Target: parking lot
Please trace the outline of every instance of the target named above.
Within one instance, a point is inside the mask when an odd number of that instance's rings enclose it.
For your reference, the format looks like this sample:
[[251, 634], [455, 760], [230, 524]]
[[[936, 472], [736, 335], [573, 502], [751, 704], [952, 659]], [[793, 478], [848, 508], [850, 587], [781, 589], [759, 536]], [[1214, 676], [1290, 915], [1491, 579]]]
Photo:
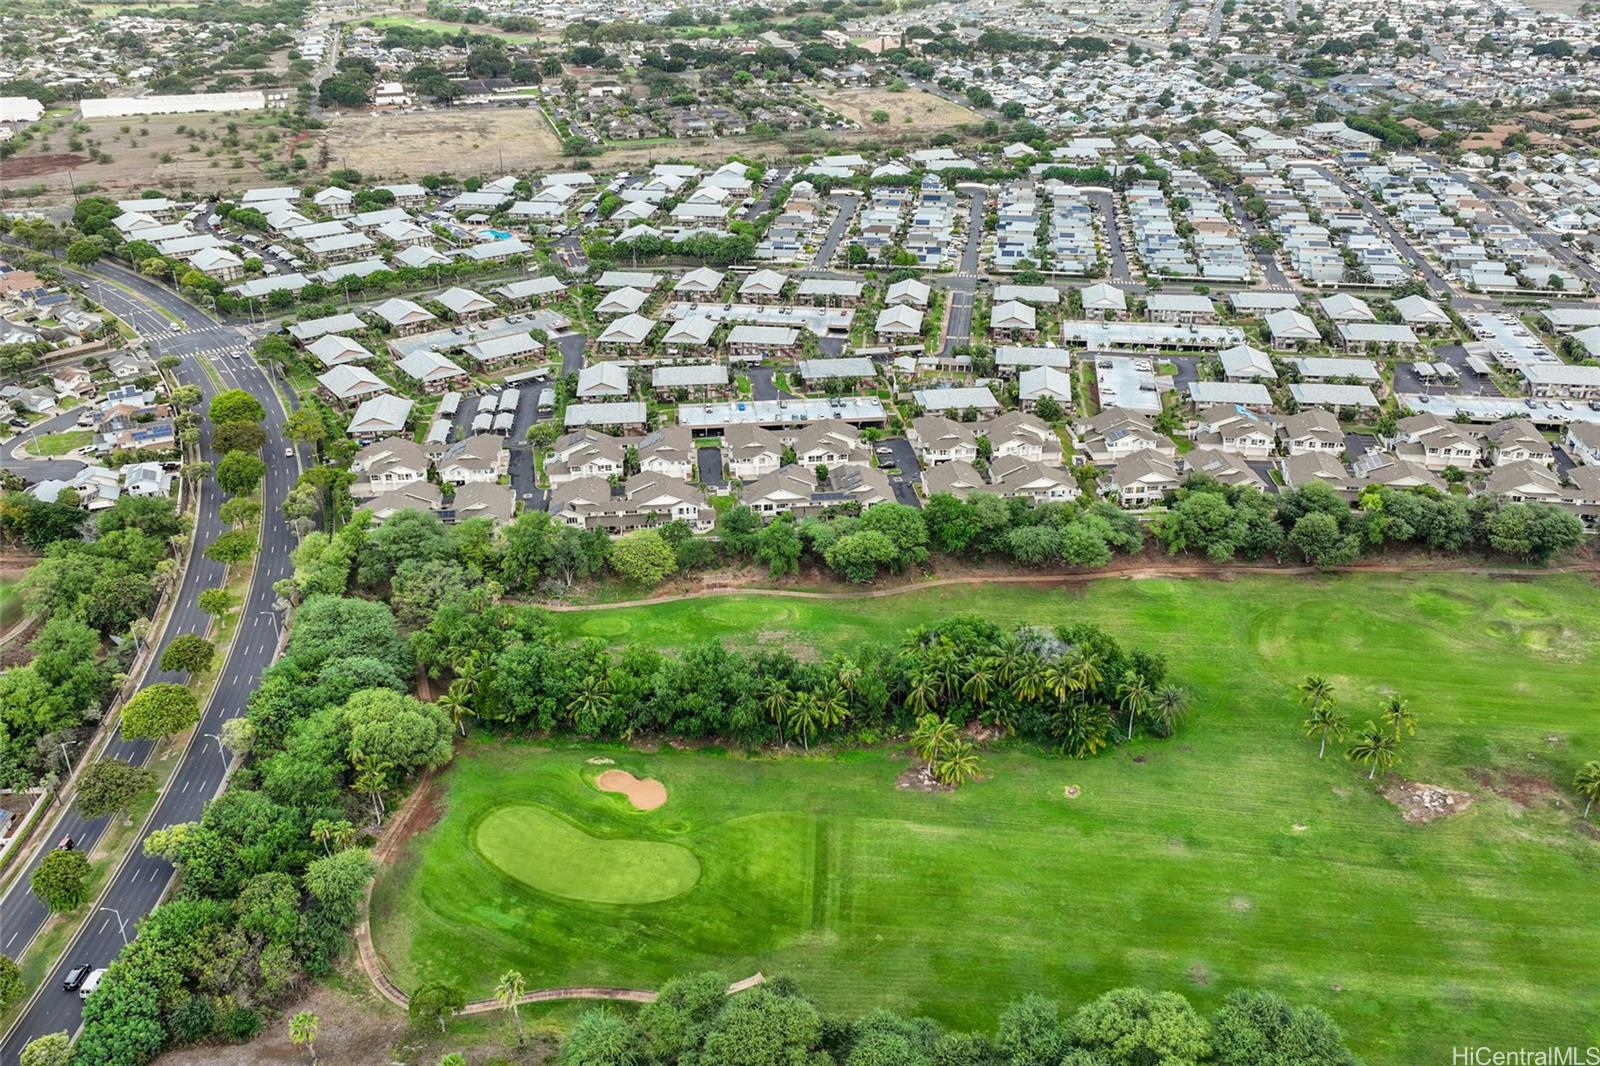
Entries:
[[913, 448], [904, 437], [894, 437], [880, 440], [874, 446], [880, 468], [884, 470], [894, 490], [897, 502], [919, 508], [921, 504], [914, 487], [920, 479], [920, 467]]

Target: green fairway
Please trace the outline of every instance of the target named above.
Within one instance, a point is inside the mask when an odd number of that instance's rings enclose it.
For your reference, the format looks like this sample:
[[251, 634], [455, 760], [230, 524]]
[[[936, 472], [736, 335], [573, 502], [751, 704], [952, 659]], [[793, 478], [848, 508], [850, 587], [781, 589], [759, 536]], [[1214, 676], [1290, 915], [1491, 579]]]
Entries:
[[701, 873], [695, 854], [678, 844], [632, 839], [602, 839], [583, 831], [542, 806], [514, 803], [494, 809], [477, 824], [472, 841], [478, 852], [503, 872], [536, 889], [573, 900], [612, 904], [650, 903], [672, 898], [692, 888]]
[[[1212, 581], [1100, 581], [1058, 590], [993, 586], [844, 602], [742, 597], [557, 616], [570, 633], [678, 647], [698, 637], [823, 654], [969, 610], [1012, 624], [1096, 621], [1130, 644], [1161, 652], [1195, 695], [1193, 716], [1172, 741], [1141, 740], [1082, 763], [1017, 749], [985, 753], [983, 779], [947, 796], [896, 789], [910, 757], [895, 750], [755, 758], [664, 749], [656, 753], [473, 740], [443, 777], [444, 815], [376, 885], [374, 939], [401, 988], [439, 977], [485, 997], [503, 968], [517, 966], [534, 986], [596, 982], [645, 988], [692, 969], [793, 974], [827, 1007], [860, 1012], [881, 1005], [986, 1029], [1007, 1000], [1039, 990], [1073, 1005], [1123, 983], [1178, 989], [1206, 1010], [1239, 986], [1262, 985], [1329, 1010], [1370, 1063], [1446, 1062], [1452, 1045], [1529, 1046], [1600, 1043], [1600, 835], [1578, 828], [1569, 782], [1579, 762], [1600, 756], [1600, 595], [1585, 577], [1363, 576]], [[1313, 670], [1333, 678], [1341, 706], [1359, 725], [1386, 689], [1404, 693], [1420, 720], [1397, 774], [1471, 793], [1471, 808], [1430, 824], [1410, 824], [1335, 750], [1319, 763], [1291, 686]], [[537, 889], [503, 857], [520, 851], [550, 866], [606, 865], [597, 843], [646, 842], [685, 848], [699, 866], [694, 886], [658, 903], [618, 905], [576, 900], [606, 878], [582, 877], [583, 893]], [[601, 754], [666, 786], [668, 803], [646, 813], [592, 787], [588, 759]], [[511, 828], [495, 862], [484, 859], [482, 822], [509, 804], [555, 812]]]

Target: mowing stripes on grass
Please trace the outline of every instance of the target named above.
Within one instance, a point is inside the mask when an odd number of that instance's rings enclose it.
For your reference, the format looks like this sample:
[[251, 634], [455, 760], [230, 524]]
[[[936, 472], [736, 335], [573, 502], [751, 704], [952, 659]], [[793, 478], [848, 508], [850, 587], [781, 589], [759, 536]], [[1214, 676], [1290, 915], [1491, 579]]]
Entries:
[[677, 844], [643, 840], [606, 839], [593, 836], [545, 808], [529, 804], [509, 804], [490, 811], [476, 826], [471, 837], [475, 848], [496, 867], [534, 889], [572, 900], [610, 904], [645, 904], [673, 898], [691, 889], [700, 877], [700, 864], [692, 852]]

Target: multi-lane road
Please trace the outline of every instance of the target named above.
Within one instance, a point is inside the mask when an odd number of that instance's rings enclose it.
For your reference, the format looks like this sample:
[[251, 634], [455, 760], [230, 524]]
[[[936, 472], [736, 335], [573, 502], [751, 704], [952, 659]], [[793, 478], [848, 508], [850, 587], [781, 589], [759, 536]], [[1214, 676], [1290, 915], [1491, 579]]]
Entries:
[[[274, 605], [273, 582], [290, 575], [294, 536], [280, 517], [281, 503], [300, 472], [300, 457], [286, 454], [281, 401], [266, 373], [249, 357], [247, 337], [144, 278], [108, 266], [75, 278], [103, 305], [140, 333], [156, 355], [179, 355], [178, 380], [199, 387], [208, 399], [221, 389], [242, 388], [258, 398], [268, 411], [261, 548], [234, 642], [201, 723], [175, 769], [149, 823], [152, 829], [195, 819], [222, 787], [228, 760], [218, 738], [222, 721], [241, 714], [262, 670], [274, 659], [282, 622]], [[65, 970], [79, 963], [106, 966], [123, 947], [123, 924], [131, 936], [136, 922], [157, 905], [174, 875], [168, 862], [144, 856], [140, 840], [111, 879], [103, 900], [49, 971], [41, 991], [0, 1044], [0, 1066], [15, 1066], [26, 1043], [51, 1032], [78, 1030], [83, 1002], [60, 988]], [[224, 569], [203, 556], [203, 550], [224, 528], [219, 515], [221, 497], [214, 486], [204, 486], [199, 497], [192, 558], [176, 591], [162, 646], [182, 633], [206, 633], [210, 619], [198, 608], [199, 592], [222, 584]], [[29, 875], [42, 857], [40, 853], [0, 900], [0, 951], [16, 957], [33, 939], [48, 916], [28, 887]], [[106, 820], [85, 821], [71, 808], [39, 832], [50, 842], [69, 834], [87, 851], [104, 833]], [[119, 734], [112, 737], [104, 755], [143, 764], [151, 755], [152, 743], [126, 741]], [[141, 684], [183, 679], [160, 670], [153, 656]], [[201, 448], [209, 455], [209, 425], [202, 428]], [[6, 455], [5, 464], [37, 475]]]

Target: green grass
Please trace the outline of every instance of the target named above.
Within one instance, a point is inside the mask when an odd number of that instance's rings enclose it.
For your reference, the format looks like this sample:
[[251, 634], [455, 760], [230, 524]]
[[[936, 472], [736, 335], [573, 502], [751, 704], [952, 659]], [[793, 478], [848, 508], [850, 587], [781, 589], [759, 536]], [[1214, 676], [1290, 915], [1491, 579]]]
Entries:
[[94, 434], [89, 430], [70, 430], [44, 435], [27, 443], [27, 451], [36, 456], [62, 456], [81, 448], [91, 442]]
[[700, 865], [692, 852], [677, 843], [598, 837], [546, 807], [518, 802], [496, 807], [479, 820], [470, 834], [474, 849], [499, 870], [537, 890], [572, 900], [609, 904], [637, 904], [657, 902], [680, 895], [692, 888], [700, 876]]
[[17, 587], [19, 583], [18, 579], [0, 575], [0, 632], [4, 632], [21, 619], [23, 613], [21, 597]]
[[[1600, 593], [1581, 576], [1359, 575], [1309, 579], [1099, 581], [1062, 590], [992, 586], [848, 602], [739, 596], [556, 617], [569, 633], [676, 648], [707, 635], [746, 647], [803, 646], [824, 654], [969, 610], [1012, 624], [1094, 621], [1141, 647], [1162, 651], [1195, 696], [1195, 713], [1173, 741], [1142, 741], [1081, 763], [1014, 749], [985, 753], [984, 779], [950, 796], [899, 791], [893, 781], [909, 758], [896, 750], [750, 758], [664, 749], [654, 753], [474, 740], [446, 775], [443, 819], [379, 880], [374, 899], [375, 940], [401, 988], [442, 977], [486, 997], [496, 974], [514, 964], [533, 986], [593, 982], [646, 988], [693, 969], [794, 974], [827, 1007], [858, 1013], [882, 1005], [968, 1027], [990, 1027], [1003, 1003], [1033, 990], [1073, 1003], [1130, 982], [1182, 991], [1206, 1010], [1239, 986], [1262, 985], [1329, 1010], [1370, 1063], [1442, 1062], [1452, 1045], [1505, 1047], [1597, 1043], [1600, 929], [1594, 918], [1600, 837], [1579, 830], [1568, 787], [1577, 764], [1600, 753], [1600, 649]], [[684, 894], [646, 905], [597, 905], [538, 891], [490, 864], [472, 847], [472, 827], [491, 810], [518, 802], [552, 810], [599, 839], [680, 844], [699, 860], [701, 880]], [[1359, 724], [1391, 687], [1408, 697], [1421, 725], [1398, 772], [1473, 793], [1471, 809], [1428, 825], [1407, 824], [1337, 752], [1318, 762], [1291, 685], [1313, 670], [1330, 675], [1345, 709]], [[603, 753], [634, 774], [662, 780], [670, 800], [649, 813], [592, 788], [587, 759]], [[1515, 773], [1526, 803], [1487, 788]], [[569, 861], [530, 838], [531, 861]]]

